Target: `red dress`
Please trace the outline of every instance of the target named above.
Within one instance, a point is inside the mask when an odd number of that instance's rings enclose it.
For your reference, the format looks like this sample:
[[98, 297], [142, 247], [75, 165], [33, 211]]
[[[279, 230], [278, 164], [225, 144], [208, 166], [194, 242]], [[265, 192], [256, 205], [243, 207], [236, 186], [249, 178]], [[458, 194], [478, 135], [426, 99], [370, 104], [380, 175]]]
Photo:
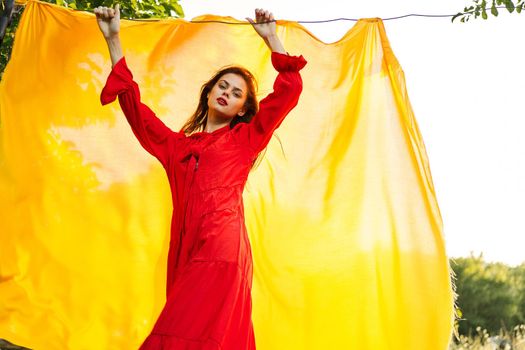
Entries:
[[171, 130], [141, 101], [139, 89], [123, 57], [114, 66], [101, 93], [101, 103], [105, 105], [115, 100], [118, 94], [120, 105], [135, 135], [143, 147], [160, 161], [167, 173], [172, 195], [173, 207], [167, 268], [166, 303], [150, 334], [141, 345], [140, 350], [176, 349], [181, 350], [255, 350], [255, 340], [251, 316], [252, 258], [250, 244], [245, 226], [242, 193], [251, 167], [259, 152], [265, 148], [275, 130], [298, 101], [302, 88], [302, 82], [299, 71], [307, 63], [302, 56], [293, 56], [272, 52], [272, 63], [278, 74], [273, 86], [274, 91], [260, 102], [260, 110], [250, 123], [239, 123], [232, 128], [228, 125], [209, 133], [200, 131], [187, 137], [182, 131], [176, 132]]

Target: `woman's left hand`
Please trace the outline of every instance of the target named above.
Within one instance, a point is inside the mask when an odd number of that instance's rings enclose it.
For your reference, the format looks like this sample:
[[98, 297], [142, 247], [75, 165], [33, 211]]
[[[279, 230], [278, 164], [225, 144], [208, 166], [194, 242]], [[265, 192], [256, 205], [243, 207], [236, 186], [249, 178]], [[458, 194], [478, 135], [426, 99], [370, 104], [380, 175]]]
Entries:
[[271, 37], [276, 35], [276, 24], [272, 13], [266, 10], [260, 9], [255, 9], [255, 21], [248, 17], [246, 18], [252, 25], [257, 33], [264, 39]]

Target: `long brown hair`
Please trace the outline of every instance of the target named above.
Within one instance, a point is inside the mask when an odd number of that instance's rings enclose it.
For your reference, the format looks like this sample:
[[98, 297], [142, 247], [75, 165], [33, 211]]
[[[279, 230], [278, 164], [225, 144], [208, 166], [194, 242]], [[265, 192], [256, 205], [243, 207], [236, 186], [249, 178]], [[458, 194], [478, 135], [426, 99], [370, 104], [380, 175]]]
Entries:
[[243, 116], [236, 115], [230, 123], [230, 129], [240, 122], [249, 122], [258, 111], [258, 102], [256, 97], [257, 89], [257, 83], [252, 73], [245, 68], [240, 66], [226, 66], [215, 73], [214, 76], [201, 87], [199, 102], [197, 107], [194, 113], [184, 125], [181, 130], [188, 135], [196, 131], [203, 131], [207, 121], [208, 104], [208, 94], [223, 75], [231, 73], [241, 76], [244, 80], [247, 86], [247, 97], [244, 105], [245, 111]]
[[[245, 113], [241, 116], [238, 115], [233, 118], [229, 125], [231, 130], [237, 123], [249, 123], [259, 110], [259, 104], [256, 97], [257, 91], [257, 81], [251, 72], [245, 68], [240, 66], [226, 66], [217, 71], [210, 80], [203, 84], [201, 88], [198, 106], [193, 114], [183, 126], [181, 130], [186, 134], [190, 134], [194, 132], [203, 131], [206, 125], [208, 113], [208, 94], [224, 74], [232, 73], [241, 76], [244, 80], [247, 86], [247, 97], [244, 105]], [[257, 157], [253, 164], [258, 163], [258, 161], [262, 151]]]

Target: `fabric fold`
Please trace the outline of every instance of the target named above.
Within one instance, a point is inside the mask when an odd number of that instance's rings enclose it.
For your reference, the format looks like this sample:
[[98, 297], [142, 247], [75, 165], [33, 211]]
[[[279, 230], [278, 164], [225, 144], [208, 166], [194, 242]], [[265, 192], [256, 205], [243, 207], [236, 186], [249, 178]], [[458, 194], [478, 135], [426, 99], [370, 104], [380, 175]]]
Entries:
[[276, 52], [272, 52], [271, 57], [272, 63], [275, 68], [278, 72], [291, 71], [298, 71], [302, 69], [306, 65], [307, 61], [304, 59], [303, 55], [297, 56], [287, 54], [287, 55], [280, 53]]
[[[271, 54], [251, 26], [216, 24], [226, 19], [213, 15], [200, 17], [207, 23], [192, 23], [179, 19], [165, 21], [121, 21], [121, 37], [126, 55], [108, 74], [111, 60], [92, 14], [29, 0], [19, 22], [11, 58], [0, 83], [0, 191], [0, 258], [0, 335], [9, 341], [28, 348], [74, 350], [87, 346], [97, 349], [137, 349], [151, 331], [167, 300], [167, 255], [180, 238], [192, 247], [184, 262], [197, 251], [201, 258], [210, 252], [226, 256], [251, 249], [253, 256], [242, 255], [244, 275], [251, 274], [249, 260], [253, 258], [252, 312], [254, 337], [258, 350], [300, 350], [353, 349], [394, 350], [446, 350], [454, 323], [454, 296], [443, 236], [443, 224], [430, 171], [431, 167], [408, 96], [403, 72], [392, 51], [381, 20], [359, 20], [338, 43], [324, 45], [297, 23], [279, 21], [277, 31], [286, 49], [302, 56]], [[239, 123], [232, 129], [194, 137], [195, 143], [185, 149], [179, 131], [197, 105], [201, 85], [219, 68], [231, 64], [244, 66], [256, 76], [260, 92], [270, 99], [260, 102], [261, 113], [250, 124]], [[169, 221], [173, 210], [170, 192], [182, 194], [186, 178], [179, 176], [168, 183], [165, 175], [185, 172], [196, 168], [193, 186], [202, 200], [221, 205], [221, 211], [206, 211], [189, 203], [187, 236], [168, 237], [172, 226], [178, 232], [180, 219]], [[202, 265], [189, 273], [182, 264], [169, 273], [181, 278], [184, 270], [206, 287], [198, 273], [209, 273], [211, 286], [243, 282], [237, 266]], [[251, 171], [244, 190], [220, 188], [218, 175], [235, 180], [257, 151], [265, 148], [260, 164]], [[238, 227], [241, 209], [246, 221], [242, 239], [216, 223], [226, 219], [228, 227]], [[157, 348], [178, 340], [162, 337], [151, 340]], [[205, 166], [207, 161], [228, 169], [226, 174]], [[222, 141], [205, 150], [205, 144], [215, 137]], [[189, 163], [189, 154], [199, 154], [199, 163]], [[117, 106], [107, 106], [118, 98], [125, 115]], [[199, 232], [199, 220], [206, 220], [206, 226]], [[275, 90], [284, 100], [269, 97]], [[249, 302], [240, 293], [235, 300]], [[232, 198], [243, 207], [232, 207]], [[169, 259], [176, 260], [176, 246]], [[174, 157], [167, 150], [180, 150]], [[232, 161], [234, 153], [243, 157]]]
[[127, 88], [129, 84], [133, 79], [132, 72], [128, 69], [126, 61], [124, 55], [113, 67], [107, 79], [106, 84], [103, 89], [100, 96], [101, 105], [105, 105], [114, 101], [115, 101], [119, 93], [121, 93]]

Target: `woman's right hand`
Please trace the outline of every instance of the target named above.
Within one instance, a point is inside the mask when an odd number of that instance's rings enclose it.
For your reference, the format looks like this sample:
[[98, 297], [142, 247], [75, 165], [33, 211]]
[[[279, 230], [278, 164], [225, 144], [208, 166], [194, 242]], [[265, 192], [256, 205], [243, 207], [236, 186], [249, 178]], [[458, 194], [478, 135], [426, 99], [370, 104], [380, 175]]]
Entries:
[[96, 16], [99, 27], [105, 38], [108, 39], [118, 35], [120, 30], [120, 17], [119, 4], [117, 3], [114, 9], [106, 7], [100, 6], [94, 9], [94, 12]]

